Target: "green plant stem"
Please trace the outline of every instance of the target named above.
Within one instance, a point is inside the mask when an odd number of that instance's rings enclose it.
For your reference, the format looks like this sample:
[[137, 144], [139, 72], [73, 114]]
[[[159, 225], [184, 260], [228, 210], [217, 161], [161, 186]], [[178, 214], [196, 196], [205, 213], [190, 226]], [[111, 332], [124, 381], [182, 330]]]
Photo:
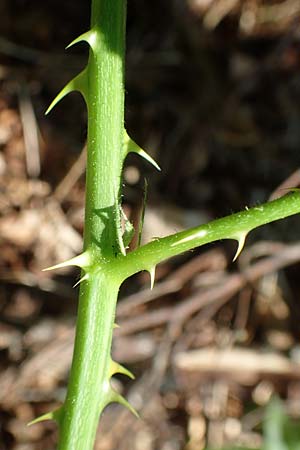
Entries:
[[117, 272], [122, 281], [143, 269], [149, 271], [159, 263], [169, 258], [202, 245], [222, 239], [233, 239], [238, 241], [242, 248], [245, 239], [250, 231], [260, 226], [295, 214], [300, 213], [300, 192], [296, 191], [288, 194], [280, 198], [222, 218], [215, 220], [203, 225], [162, 238], [158, 238], [130, 253], [125, 257], [121, 255], [114, 261], [112, 261], [110, 265], [112, 272]]
[[[86, 209], [85, 218], [84, 249], [90, 253], [92, 261], [104, 261], [115, 256], [119, 250], [117, 246], [117, 225], [116, 212], [119, 202], [119, 188], [123, 160], [122, 155], [124, 128], [124, 82], [125, 0], [92, 0], [91, 30], [95, 32], [96, 40], [91, 49], [87, 69], [88, 85], [86, 102], [88, 106], [88, 146], [86, 188]], [[110, 353], [115, 310], [119, 284], [113, 277], [103, 272], [93, 275], [81, 285], [80, 290], [75, 344], [67, 394], [63, 408], [62, 419], [60, 425], [59, 450], [92, 450], [100, 413], [104, 406], [103, 401], [108, 390], [110, 363]]]
[[119, 189], [123, 161], [122, 154], [124, 135], [124, 63], [125, 41], [125, 0], [92, 0], [91, 30], [95, 32], [96, 42], [90, 52], [88, 67], [88, 143], [86, 185], [86, 203], [84, 247], [92, 250], [97, 255], [106, 258], [116, 253], [116, 227], [112, 226], [116, 221], [115, 209], [119, 201]]
[[93, 448], [94, 441], [101, 409], [102, 400], [107, 389], [110, 367], [110, 352], [113, 326], [118, 287], [114, 281], [109, 279], [106, 275], [99, 274], [92, 277], [91, 281], [84, 282], [80, 291], [78, 318], [76, 328], [75, 348], [67, 395], [64, 405], [64, 412], [60, 430], [59, 450], [89, 450]]

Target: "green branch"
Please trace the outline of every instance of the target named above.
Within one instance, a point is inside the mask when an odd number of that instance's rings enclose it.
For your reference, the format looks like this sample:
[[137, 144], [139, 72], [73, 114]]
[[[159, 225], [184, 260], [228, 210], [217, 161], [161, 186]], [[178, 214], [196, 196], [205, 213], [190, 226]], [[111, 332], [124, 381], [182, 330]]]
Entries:
[[267, 203], [256, 206], [220, 219], [215, 220], [206, 224], [162, 238], [158, 238], [132, 252], [125, 257], [120, 256], [117, 260], [111, 262], [111, 268], [117, 266], [120, 277], [124, 280], [130, 276], [142, 270], [146, 270], [153, 274], [156, 265], [164, 260], [202, 245], [223, 239], [233, 239], [238, 242], [238, 246], [234, 259], [236, 259], [242, 250], [245, 242], [246, 237], [250, 231], [258, 227], [269, 223], [295, 214], [300, 213], [300, 192], [296, 191], [278, 199]]

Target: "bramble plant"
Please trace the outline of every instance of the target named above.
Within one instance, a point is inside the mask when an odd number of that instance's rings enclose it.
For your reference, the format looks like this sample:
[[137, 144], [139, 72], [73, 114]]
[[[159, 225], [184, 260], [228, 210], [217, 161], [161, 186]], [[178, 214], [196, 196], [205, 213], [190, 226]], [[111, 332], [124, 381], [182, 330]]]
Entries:
[[88, 63], [85, 69], [66, 85], [49, 107], [48, 112], [67, 94], [78, 90], [84, 97], [88, 112], [88, 127], [84, 245], [83, 253], [51, 269], [74, 265], [79, 266], [82, 271], [73, 359], [65, 402], [60, 408], [39, 418], [34, 422], [49, 419], [55, 419], [59, 428], [58, 450], [92, 450], [99, 418], [104, 408], [111, 402], [120, 402], [135, 412], [124, 398], [111, 388], [110, 379], [117, 372], [133, 377], [129, 371], [111, 359], [111, 346], [117, 298], [120, 286], [128, 277], [142, 270], [149, 271], [153, 285], [156, 265], [166, 259], [201, 245], [222, 239], [235, 239], [238, 243], [236, 258], [243, 247], [247, 234], [256, 227], [300, 212], [300, 196], [298, 192], [293, 192], [279, 199], [174, 235], [155, 240], [128, 253], [127, 249], [132, 236], [132, 225], [127, 221], [124, 233], [120, 225], [124, 217], [121, 206], [121, 182], [124, 160], [129, 152], [136, 152], [158, 168], [157, 164], [128, 136], [124, 128], [124, 67], [126, 0], [92, 0], [91, 17], [91, 29], [72, 42], [68, 47], [83, 41], [90, 46]]

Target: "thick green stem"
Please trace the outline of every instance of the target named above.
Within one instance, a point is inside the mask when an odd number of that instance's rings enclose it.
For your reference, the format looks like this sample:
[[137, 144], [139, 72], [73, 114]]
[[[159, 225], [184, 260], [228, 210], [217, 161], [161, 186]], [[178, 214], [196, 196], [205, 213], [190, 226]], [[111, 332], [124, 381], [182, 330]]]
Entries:
[[116, 211], [118, 207], [120, 179], [123, 161], [122, 154], [124, 135], [124, 62], [125, 40], [125, 0], [93, 0], [92, 5], [91, 30], [94, 34], [95, 40], [92, 45], [87, 69], [88, 83], [87, 103], [88, 109], [88, 148], [86, 182], [85, 238], [84, 243], [85, 249], [90, 248], [97, 254], [105, 258], [115, 254], [118, 250], [116, 246], [116, 234], [117, 230], [116, 217]]
[[102, 273], [92, 277], [90, 281], [83, 283], [80, 292], [79, 305], [74, 354], [67, 395], [64, 405], [60, 433], [59, 450], [89, 450], [93, 448], [102, 402], [106, 392], [110, 376], [110, 354], [112, 334], [118, 288], [115, 282]]
[[[85, 94], [88, 110], [88, 146], [86, 188], [86, 203], [84, 249], [90, 254], [91, 266], [88, 273], [93, 272], [93, 261], [105, 261], [116, 256], [119, 252], [118, 241], [119, 188], [123, 159], [122, 154], [124, 131], [124, 82], [125, 0], [92, 0], [91, 32], [93, 36], [87, 70], [87, 88]], [[74, 353], [67, 394], [62, 413], [60, 427], [59, 450], [92, 450], [100, 412], [109, 400], [109, 383], [111, 364], [110, 353], [116, 301], [119, 287], [119, 282], [105, 271], [94, 273], [85, 282], [81, 284]]]

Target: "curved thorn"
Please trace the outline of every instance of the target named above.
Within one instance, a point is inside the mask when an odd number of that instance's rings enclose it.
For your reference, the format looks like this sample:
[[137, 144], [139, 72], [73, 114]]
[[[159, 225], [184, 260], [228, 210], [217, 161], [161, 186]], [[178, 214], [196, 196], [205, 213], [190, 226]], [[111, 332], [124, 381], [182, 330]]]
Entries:
[[156, 266], [151, 267], [153, 268], [148, 269], [148, 271], [150, 275], [150, 290], [152, 290], [154, 286], [155, 278], [155, 276]]
[[114, 323], [113, 328], [114, 329], [120, 328], [120, 326], [116, 323]]
[[139, 415], [135, 408], [121, 395], [120, 394], [116, 394], [116, 398], [115, 401], [124, 406], [137, 418], [139, 418]]
[[161, 171], [161, 169], [159, 165], [156, 162], [147, 152], [140, 148], [136, 149], [138, 150], [133, 151], [138, 154], [147, 161], [151, 164], [159, 171]]
[[44, 414], [34, 419], [27, 424], [27, 426], [29, 426], [48, 420], [53, 420], [57, 422], [58, 424], [61, 420], [61, 418], [63, 410], [61, 406], [60, 408], [59, 408], [55, 410]]
[[85, 68], [84, 70], [66, 84], [66, 85], [58, 94], [51, 103], [47, 110], [45, 114], [47, 115], [58, 103], [61, 100], [68, 94], [74, 91], [76, 91], [80, 92], [83, 96], [86, 101], [87, 89], [87, 71]]
[[241, 233], [240, 236], [235, 238], [238, 242], [238, 246], [234, 257], [232, 261], [234, 262], [238, 257], [243, 249], [247, 235], [249, 233], [245, 232], [243, 233]]
[[115, 402], [116, 403], [118, 403], [124, 406], [134, 415], [138, 418], [139, 418], [139, 414], [138, 413], [132, 405], [121, 395], [116, 392], [112, 389], [111, 390], [108, 397], [108, 402], [107, 404]]
[[96, 41], [97, 37], [97, 32], [94, 30], [88, 30], [88, 31], [82, 34], [76, 38], [69, 44], [67, 45], [66, 50], [80, 42], [86, 42], [93, 50], [93, 47]]
[[139, 154], [139, 155], [151, 164], [159, 171], [161, 171], [161, 169], [154, 159], [145, 151], [137, 144], [130, 138], [125, 129], [124, 134], [124, 141], [125, 155], [126, 155], [131, 152]]
[[112, 376], [118, 373], [121, 374], [125, 375], [132, 379], [135, 379], [135, 377], [133, 373], [126, 368], [120, 364], [112, 360], [111, 359], [110, 376]]
[[90, 255], [88, 251], [85, 252], [70, 259], [61, 263], [51, 266], [47, 268], [43, 269], [43, 271], [48, 271], [66, 267], [71, 266], [77, 266], [81, 268], [84, 268], [89, 266], [91, 262], [90, 259]]
[[73, 286], [74, 289], [76, 287], [84, 281], [88, 280], [89, 278], [89, 274], [87, 273], [77, 281]]

